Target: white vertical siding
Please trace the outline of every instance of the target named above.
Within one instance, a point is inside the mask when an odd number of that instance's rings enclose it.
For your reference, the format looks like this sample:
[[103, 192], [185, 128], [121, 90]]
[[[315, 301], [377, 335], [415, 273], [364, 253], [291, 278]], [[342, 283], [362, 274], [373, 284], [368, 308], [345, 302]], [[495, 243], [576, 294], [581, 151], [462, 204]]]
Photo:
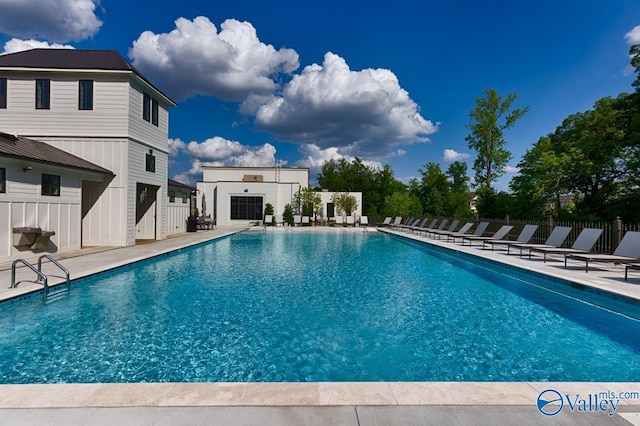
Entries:
[[[29, 250], [19, 250], [13, 246], [13, 237], [12, 228], [28, 226], [55, 231], [55, 235], [51, 237], [51, 243], [48, 252], [62, 252], [80, 249], [80, 240], [81, 184], [83, 173], [36, 163], [32, 164], [33, 169], [26, 173], [21, 170], [25, 162], [14, 160], [3, 160], [3, 165], [7, 170], [7, 192], [0, 194], [0, 262], [38, 255]], [[59, 197], [41, 196], [40, 179], [42, 172], [61, 176], [61, 189]]]

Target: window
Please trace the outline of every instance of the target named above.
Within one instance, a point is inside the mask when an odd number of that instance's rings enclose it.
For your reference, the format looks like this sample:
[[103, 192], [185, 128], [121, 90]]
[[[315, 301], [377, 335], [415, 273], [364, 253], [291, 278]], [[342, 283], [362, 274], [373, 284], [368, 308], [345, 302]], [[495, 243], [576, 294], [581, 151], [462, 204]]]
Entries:
[[41, 189], [41, 194], [48, 196], [60, 196], [60, 176], [46, 174], [42, 174]]
[[143, 92], [143, 119], [146, 121], [150, 121], [150, 107], [151, 99], [150, 95], [145, 92], [144, 94]]
[[6, 193], [6, 168], [0, 168], [0, 193]]
[[153, 125], [158, 126], [158, 111], [159, 105], [157, 100], [156, 99], [152, 99], [151, 104], [151, 121]]
[[147, 93], [143, 91], [143, 118], [144, 120], [152, 123], [153, 125], [158, 126], [159, 103], [157, 99], [153, 98]]
[[0, 109], [6, 109], [7, 107], [7, 78], [0, 78]]
[[262, 219], [263, 205], [263, 197], [239, 196], [231, 196], [231, 220], [258, 220]]
[[50, 79], [36, 79], [36, 109], [50, 109]]
[[185, 192], [183, 192], [182, 195], [182, 203], [185, 204], [188, 202], [188, 196], [189, 194]]
[[151, 154], [146, 154], [145, 169], [146, 171], [155, 173], [155, 158], [156, 157]]
[[173, 203], [174, 201], [175, 203], [175, 191], [169, 191], [169, 202]]
[[79, 93], [78, 104], [79, 110], [93, 110], [93, 80], [79, 80]]

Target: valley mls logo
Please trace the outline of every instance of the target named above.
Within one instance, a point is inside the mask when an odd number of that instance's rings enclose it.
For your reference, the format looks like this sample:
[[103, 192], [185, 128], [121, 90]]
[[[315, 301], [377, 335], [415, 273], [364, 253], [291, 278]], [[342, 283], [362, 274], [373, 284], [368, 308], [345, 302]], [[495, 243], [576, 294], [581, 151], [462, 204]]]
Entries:
[[554, 416], [561, 412], [566, 405], [571, 412], [588, 413], [606, 413], [611, 417], [615, 415], [619, 404], [621, 400], [614, 392], [608, 391], [592, 394], [581, 395], [577, 393], [574, 397], [569, 394], [562, 395], [557, 390], [551, 389], [543, 390], [538, 396], [537, 401], [537, 408], [544, 416]]
[[561, 394], [555, 390], [551, 389], [547, 389], [540, 393], [537, 399], [537, 407], [539, 411], [543, 414], [547, 416], [553, 416], [559, 413], [563, 408], [564, 404], [563, 399]]

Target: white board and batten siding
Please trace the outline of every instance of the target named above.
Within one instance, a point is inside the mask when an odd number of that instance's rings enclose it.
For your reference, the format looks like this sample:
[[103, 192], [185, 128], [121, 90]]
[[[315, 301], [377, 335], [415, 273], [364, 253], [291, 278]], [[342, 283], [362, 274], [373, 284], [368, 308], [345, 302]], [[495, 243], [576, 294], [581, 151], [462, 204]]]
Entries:
[[[12, 229], [19, 227], [38, 227], [46, 231], [55, 231], [55, 235], [51, 237], [50, 247], [42, 253], [64, 252], [80, 249], [81, 239], [81, 190], [83, 177], [88, 177], [83, 172], [37, 163], [30, 163], [32, 169], [26, 172], [23, 171], [24, 161], [3, 158], [1, 166], [6, 168], [7, 186], [5, 193], [0, 193], [0, 262], [20, 258], [27, 258], [40, 255], [29, 250], [19, 250], [13, 246], [13, 236]], [[41, 177], [42, 173], [57, 175], [61, 177], [60, 196], [41, 196]]]

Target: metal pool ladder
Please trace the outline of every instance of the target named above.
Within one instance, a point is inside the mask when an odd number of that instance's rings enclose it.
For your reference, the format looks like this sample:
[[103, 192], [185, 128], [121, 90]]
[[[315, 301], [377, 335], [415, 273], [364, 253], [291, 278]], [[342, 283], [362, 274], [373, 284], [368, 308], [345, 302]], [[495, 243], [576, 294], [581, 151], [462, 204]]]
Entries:
[[50, 256], [45, 254], [38, 258], [38, 267], [37, 269], [30, 263], [23, 259], [18, 259], [13, 262], [12, 267], [12, 276], [10, 288], [16, 288], [17, 285], [16, 280], [16, 267], [18, 263], [21, 263], [27, 267], [36, 274], [38, 278], [36, 283], [43, 283], [43, 297], [45, 301], [49, 298], [50, 290], [48, 283], [48, 278], [42, 271], [42, 260], [46, 258], [47, 259], [65, 273], [65, 277], [59, 277], [62, 278], [66, 278], [66, 283], [65, 290], [55, 292], [51, 295], [58, 295], [63, 292], [68, 293], [70, 288], [70, 272], [58, 262]]

